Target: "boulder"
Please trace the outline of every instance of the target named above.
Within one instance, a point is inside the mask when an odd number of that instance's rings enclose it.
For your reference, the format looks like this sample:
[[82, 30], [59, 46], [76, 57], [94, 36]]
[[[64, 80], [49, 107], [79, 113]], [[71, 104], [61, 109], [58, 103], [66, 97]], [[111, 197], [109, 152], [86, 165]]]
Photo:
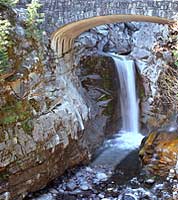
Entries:
[[140, 151], [139, 150], [139, 155], [141, 159], [142, 163], [145, 167], [145, 169], [156, 175], [165, 176], [167, 176], [172, 169], [175, 170], [175, 174], [178, 179], [178, 175], [176, 167], [178, 160], [178, 130], [172, 132], [164, 131], [156, 131], [152, 132], [149, 136], [143, 139]]

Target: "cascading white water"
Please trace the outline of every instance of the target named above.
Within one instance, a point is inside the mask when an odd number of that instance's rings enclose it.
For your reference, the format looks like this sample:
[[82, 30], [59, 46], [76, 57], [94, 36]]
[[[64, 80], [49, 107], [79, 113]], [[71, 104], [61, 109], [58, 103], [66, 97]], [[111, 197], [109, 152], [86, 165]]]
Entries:
[[138, 107], [136, 94], [135, 77], [135, 73], [134, 62], [131, 60], [129, 60], [125, 57], [110, 53], [99, 52], [102, 56], [112, 57], [115, 63], [117, 70], [120, 83], [120, 91], [119, 96], [121, 104], [122, 126], [122, 130], [117, 133], [110, 139], [106, 141], [101, 149], [102, 153], [95, 159], [91, 165], [95, 166], [98, 165], [107, 165], [112, 168], [115, 168], [129, 153], [138, 148], [144, 136], [139, 133], [138, 112]]
[[136, 94], [135, 79], [135, 73], [134, 62], [131, 60], [127, 60], [126, 57], [122, 56], [118, 56], [114, 55], [112, 57], [116, 65], [120, 83], [120, 95], [119, 93], [121, 105], [122, 123], [122, 127], [123, 131], [130, 132], [138, 133], [139, 131], [138, 118], [138, 107]]

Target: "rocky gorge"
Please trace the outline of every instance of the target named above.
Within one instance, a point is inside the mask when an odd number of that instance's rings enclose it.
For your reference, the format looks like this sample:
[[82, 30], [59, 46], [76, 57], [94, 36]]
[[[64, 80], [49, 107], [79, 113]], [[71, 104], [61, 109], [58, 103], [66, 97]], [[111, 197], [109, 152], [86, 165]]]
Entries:
[[[102, 52], [110, 52], [126, 56], [134, 61], [136, 68], [136, 82], [140, 111], [140, 129], [145, 135], [152, 132], [141, 146], [140, 155], [142, 162], [151, 173], [162, 176], [166, 176], [171, 172], [173, 180], [177, 180], [177, 148], [177, 107], [178, 75], [171, 49], [176, 47], [175, 40], [172, 35], [177, 35], [177, 28], [159, 24], [134, 22], [130, 23], [120, 23], [98, 26], [82, 34], [76, 39], [73, 51], [60, 58], [50, 49], [50, 40], [48, 43], [48, 34], [44, 31], [40, 41], [35, 37], [35, 33], [29, 35], [25, 9], [12, 9], [1, 5], [1, 19], [9, 19], [12, 28], [8, 37], [13, 37], [13, 45], [8, 48], [9, 63], [7, 68], [0, 75], [1, 94], [0, 101], [0, 199], [5, 200], [23, 199], [29, 192], [33, 192], [45, 187], [49, 182], [62, 175], [66, 170], [78, 165], [87, 164], [93, 157], [95, 152], [105, 139], [110, 137], [120, 129], [122, 121], [120, 103], [118, 98], [121, 89], [119, 83], [114, 62], [111, 58], [103, 56]], [[103, 168], [98, 172], [88, 167], [83, 172], [97, 178], [96, 183], [106, 179], [105, 173], [109, 177], [110, 172]], [[105, 199], [101, 194], [100, 197], [94, 196], [90, 199]], [[59, 195], [51, 195], [51, 199], [59, 198]], [[65, 183], [55, 191], [60, 192]], [[117, 190], [118, 199], [121, 192]], [[176, 182], [172, 185], [177, 188]]]

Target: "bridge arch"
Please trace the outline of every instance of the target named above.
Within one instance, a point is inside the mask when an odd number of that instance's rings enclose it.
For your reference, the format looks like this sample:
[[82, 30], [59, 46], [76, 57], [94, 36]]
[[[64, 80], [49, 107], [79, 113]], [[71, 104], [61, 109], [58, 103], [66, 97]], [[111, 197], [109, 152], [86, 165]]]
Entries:
[[51, 46], [54, 51], [57, 52], [58, 56], [61, 57], [65, 54], [72, 50], [75, 38], [85, 31], [89, 30], [89, 29], [100, 25], [113, 23], [120, 22], [133, 22], [131, 21], [140, 22], [148, 22], [162, 24], [170, 24], [174, 22], [175, 21], [164, 18], [152, 16], [136, 15], [109, 15], [105, 16], [101, 16], [93, 17], [78, 21], [71, 23], [68, 24], [59, 28], [51, 34]]

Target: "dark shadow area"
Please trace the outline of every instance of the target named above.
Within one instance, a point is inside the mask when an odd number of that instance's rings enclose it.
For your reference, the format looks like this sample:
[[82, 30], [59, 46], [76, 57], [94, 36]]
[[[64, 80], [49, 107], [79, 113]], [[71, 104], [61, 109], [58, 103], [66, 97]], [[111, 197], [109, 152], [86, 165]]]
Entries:
[[110, 179], [109, 182], [115, 181], [114, 182], [119, 185], [123, 185], [127, 183], [127, 181], [128, 181], [134, 177], [138, 176], [140, 173], [141, 167], [138, 154], [138, 150], [134, 150], [134, 151], [130, 153], [127, 157], [118, 164], [115, 169], [113, 175]]
[[93, 153], [96, 149], [100, 147], [104, 140], [105, 139], [110, 137], [120, 129], [121, 125], [121, 118], [120, 103], [118, 100], [119, 92], [120, 94], [119, 83], [116, 68], [114, 62], [111, 58], [100, 56], [87, 56], [89, 57], [82, 58], [78, 67], [77, 74], [81, 82], [84, 92], [84, 97], [90, 110], [91, 119], [86, 125], [84, 133], [87, 137], [86, 142]]

